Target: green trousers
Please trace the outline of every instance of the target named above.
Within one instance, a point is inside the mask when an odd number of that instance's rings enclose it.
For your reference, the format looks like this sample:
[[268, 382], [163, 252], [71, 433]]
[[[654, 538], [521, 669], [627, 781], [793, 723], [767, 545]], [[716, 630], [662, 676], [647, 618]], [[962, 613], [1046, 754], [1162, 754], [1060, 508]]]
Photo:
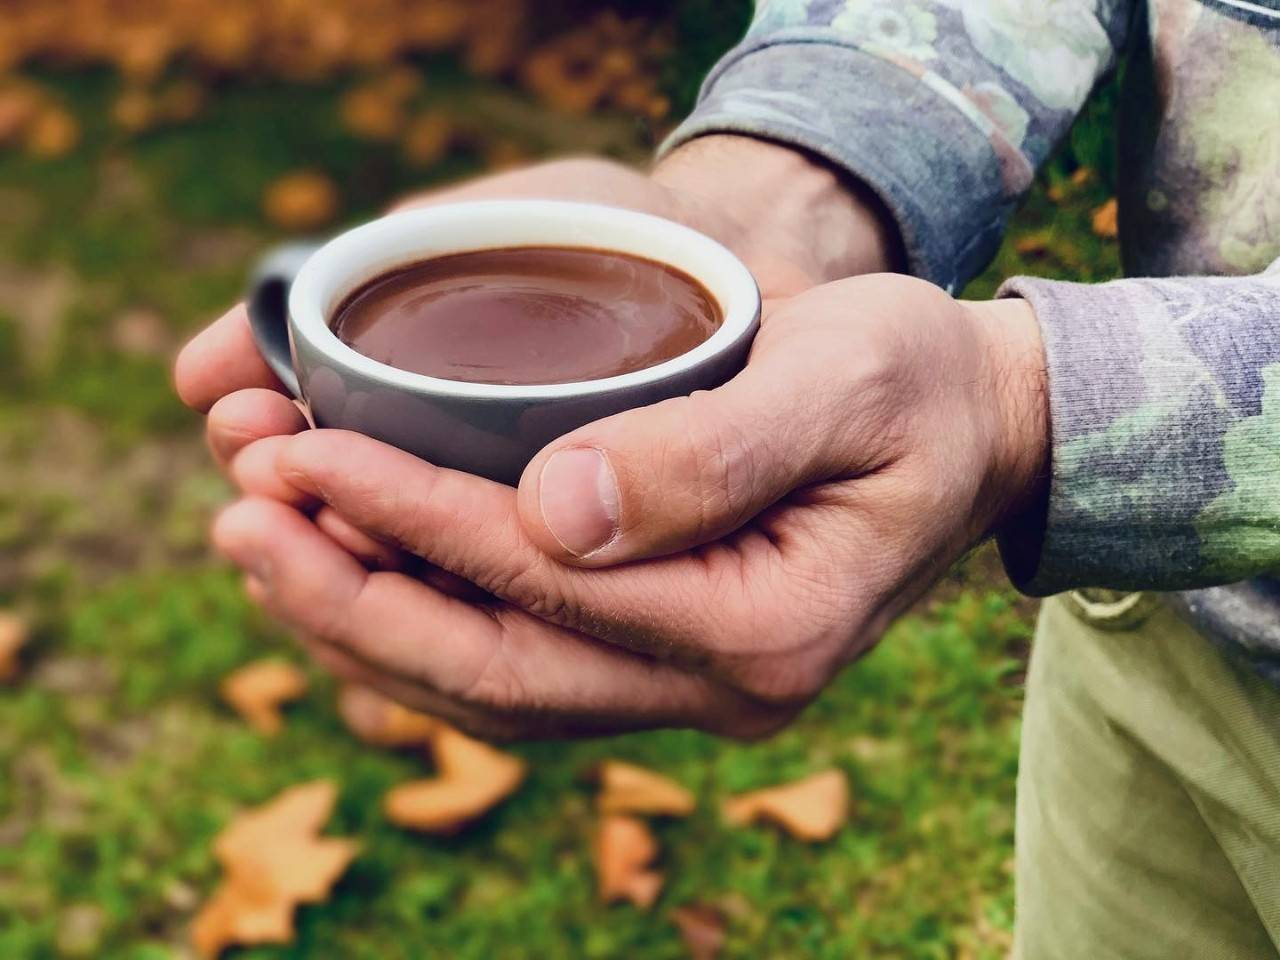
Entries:
[[1045, 602], [1031, 659], [1021, 752], [1017, 809], [1017, 926], [1015, 956], [1022, 960], [1213, 960], [1280, 957], [1280, 692], [1233, 661], [1151, 597], [1102, 604], [1074, 595]]

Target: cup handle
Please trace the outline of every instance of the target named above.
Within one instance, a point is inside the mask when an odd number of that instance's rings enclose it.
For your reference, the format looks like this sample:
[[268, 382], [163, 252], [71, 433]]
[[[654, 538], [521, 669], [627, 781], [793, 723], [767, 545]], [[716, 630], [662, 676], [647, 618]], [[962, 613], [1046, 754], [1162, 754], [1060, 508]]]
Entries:
[[299, 243], [281, 246], [265, 255], [253, 273], [247, 298], [247, 308], [253, 337], [263, 359], [294, 397], [301, 399], [300, 387], [293, 365], [289, 337], [288, 297], [291, 285], [305, 261], [318, 249], [319, 245]]

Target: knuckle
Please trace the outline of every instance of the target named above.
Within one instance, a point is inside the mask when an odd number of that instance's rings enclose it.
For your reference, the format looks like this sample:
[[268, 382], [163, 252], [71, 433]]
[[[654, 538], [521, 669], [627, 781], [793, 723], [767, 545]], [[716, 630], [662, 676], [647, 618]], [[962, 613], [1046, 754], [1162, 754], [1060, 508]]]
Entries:
[[760, 451], [735, 422], [719, 413], [703, 394], [690, 398], [684, 409], [683, 435], [686, 443], [687, 470], [697, 499], [696, 533], [704, 539], [717, 535], [726, 527], [735, 527], [748, 517], [737, 515], [749, 508], [758, 478]]
[[536, 571], [526, 568], [520, 570], [495, 572], [480, 585], [489, 592], [507, 601], [542, 620], [560, 625], [571, 626], [578, 621], [579, 613], [567, 596]]

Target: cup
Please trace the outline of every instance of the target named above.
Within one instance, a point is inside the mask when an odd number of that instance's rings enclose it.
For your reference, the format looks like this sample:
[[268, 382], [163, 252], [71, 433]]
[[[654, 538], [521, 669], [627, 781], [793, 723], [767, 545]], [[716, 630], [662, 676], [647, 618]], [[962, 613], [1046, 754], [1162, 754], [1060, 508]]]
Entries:
[[[432, 463], [515, 485], [528, 462], [549, 442], [588, 423], [633, 408], [719, 386], [742, 369], [759, 324], [761, 300], [753, 275], [727, 248], [692, 229], [658, 217], [603, 205], [539, 200], [449, 203], [394, 213], [347, 231], [319, 247], [298, 245], [281, 248], [264, 258], [252, 283], [247, 303], [253, 334], [264, 359], [294, 396], [304, 403], [315, 426], [356, 431], [395, 446]], [[366, 282], [398, 268], [435, 257], [480, 250], [531, 246], [550, 246], [609, 251], [646, 258], [675, 267], [699, 281], [718, 304], [724, 321], [711, 337], [684, 354], [651, 367], [608, 378], [561, 384], [511, 385], [451, 381], [402, 370], [364, 356], [340, 340], [331, 329], [332, 316], [345, 299]]]

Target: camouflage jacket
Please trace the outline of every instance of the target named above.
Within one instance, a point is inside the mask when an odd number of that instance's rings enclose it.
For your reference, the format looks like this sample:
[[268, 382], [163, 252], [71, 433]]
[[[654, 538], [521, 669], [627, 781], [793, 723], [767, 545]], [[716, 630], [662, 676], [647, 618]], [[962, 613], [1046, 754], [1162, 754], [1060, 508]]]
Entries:
[[1040, 318], [1048, 357], [1052, 427], [1052, 475], [1044, 529], [1017, 531], [1001, 542], [1009, 571], [1017, 584], [1036, 594], [1083, 587], [1191, 592], [1172, 597], [1218, 637], [1244, 649], [1259, 668], [1280, 681], [1280, 587], [1266, 576], [1280, 572], [1280, 17], [1280, 0], [761, 0], [748, 35], [708, 76], [696, 110], [668, 141], [669, 146], [708, 132], [740, 132], [803, 146], [850, 172], [878, 194], [898, 221], [913, 272], [956, 292], [992, 258], [1011, 211], [1096, 84], [1127, 53], [1120, 137], [1120, 226], [1127, 280], [1093, 286], [1016, 278], [1001, 293], [1028, 298]]

